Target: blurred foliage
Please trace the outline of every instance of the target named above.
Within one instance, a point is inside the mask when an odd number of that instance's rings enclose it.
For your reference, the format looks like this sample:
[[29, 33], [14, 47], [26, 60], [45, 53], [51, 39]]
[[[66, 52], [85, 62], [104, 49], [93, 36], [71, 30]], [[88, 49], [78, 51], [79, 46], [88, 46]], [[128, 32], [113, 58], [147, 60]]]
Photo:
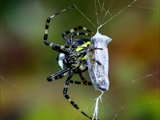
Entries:
[[[65, 8], [74, 4], [96, 25], [96, 18], [94, 4], [94, 0], [78, 0], [35, 0], [31, 1], [23, 0], [2, 0], [0, 5], [1, 9], [1, 59], [1, 120], [69, 120], [73, 119], [77, 120], [82, 119], [86, 119], [68, 103], [63, 96], [62, 91], [65, 78], [64, 79], [51, 82], [52, 83], [47, 82], [46, 77], [59, 70], [56, 59], [58, 53], [43, 44], [44, 27], [47, 17]], [[152, 77], [148, 77], [140, 78], [154, 72], [159, 71], [159, 28], [159, 0], [137, 0], [136, 4], [143, 7], [134, 6], [129, 8], [121, 13], [103, 27], [100, 31], [103, 34], [107, 35], [113, 39], [109, 45], [110, 63], [110, 69], [109, 74], [111, 85], [111, 89], [104, 95], [104, 102], [101, 103], [103, 116], [101, 116], [101, 120], [109, 119], [110, 120], [120, 111], [116, 119], [119, 120], [123, 119], [142, 120], [158, 120], [159, 103], [147, 104], [147, 103], [159, 100], [159, 82], [157, 82], [160, 73], [154, 75], [155, 79]], [[97, 31], [90, 22], [75, 9], [73, 9], [54, 18], [51, 22], [49, 33], [49, 41], [59, 44], [64, 44], [64, 41], [61, 36], [61, 33], [71, 28], [81, 25], [85, 26], [95, 32]], [[90, 115], [94, 104], [94, 100], [100, 93], [93, 91], [93, 87], [70, 85], [69, 93], [75, 102]], [[115, 0], [110, 10], [113, 15], [117, 13], [131, 2], [133, 0], [123, 0], [123, 2]], [[106, 0], [105, 7], [109, 7], [107, 3], [111, 4], [111, 1]], [[137, 79], [142, 78], [134, 83], [129, 83], [133, 80]], [[121, 111], [120, 112], [122, 106], [130, 106]], [[85, 75], [88, 80], [89, 78], [87, 72]], [[80, 79], [76, 75], [74, 79]], [[144, 102], [144, 106], [140, 104]]]

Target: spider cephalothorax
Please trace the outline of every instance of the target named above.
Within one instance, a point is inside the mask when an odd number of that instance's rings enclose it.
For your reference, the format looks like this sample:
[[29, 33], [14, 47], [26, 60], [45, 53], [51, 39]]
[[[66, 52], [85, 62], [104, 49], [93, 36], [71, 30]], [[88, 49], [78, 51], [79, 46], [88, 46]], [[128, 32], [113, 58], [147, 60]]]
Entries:
[[75, 55], [69, 55], [65, 56], [65, 58], [63, 59], [63, 63], [68, 67], [73, 66], [79, 66], [80, 63], [79, 62], [77, 59], [77, 56]]
[[[88, 46], [90, 42], [90, 40], [89, 39], [79, 38], [80, 39], [76, 39], [72, 40], [75, 42], [69, 42], [71, 43], [67, 46], [71, 46], [74, 48], [66, 48], [66, 52], [67, 51], [70, 53], [68, 54], [59, 53], [58, 57], [57, 58], [58, 64], [61, 69], [65, 69], [67, 67], [75, 67], [74, 72], [75, 73], [79, 72], [77, 71], [78, 69], [82, 72], [86, 71], [88, 67], [87, 68], [86, 57], [86, 53]], [[84, 44], [87, 47], [83, 47]]]

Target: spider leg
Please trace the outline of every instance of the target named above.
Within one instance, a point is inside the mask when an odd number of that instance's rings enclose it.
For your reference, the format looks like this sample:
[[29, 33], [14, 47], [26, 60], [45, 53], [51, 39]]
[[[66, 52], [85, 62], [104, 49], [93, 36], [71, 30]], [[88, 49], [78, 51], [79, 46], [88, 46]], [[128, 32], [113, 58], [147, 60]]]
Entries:
[[83, 85], [91, 86], [92, 84], [92, 83], [86, 80], [84, 81], [80, 81], [70, 80], [71, 85], [72, 84]]
[[[71, 44], [71, 41], [73, 36], [70, 36], [71, 39], [69, 39], [68, 40], [67, 35], [70, 34], [74, 33], [73, 35], [81, 35], [92, 36], [94, 35], [94, 33], [85, 27], [81, 26], [79, 26], [74, 28], [73, 28], [64, 32], [63, 34], [62, 32], [62, 36], [67, 43], [67, 44]], [[80, 33], [82, 34], [78, 34], [79, 33], [79, 32], [77, 32], [78, 33], [76, 34], [75, 30], [76, 31], [78, 31], [79, 30], [84, 30], [90, 33], [81, 32]]]
[[85, 112], [83, 112], [75, 102], [71, 100], [70, 96], [67, 94], [70, 81], [70, 80], [73, 75], [72, 71], [71, 73], [70, 71], [64, 86], [63, 93], [64, 97], [69, 101], [72, 106], [78, 110], [78, 111], [91, 120], [92, 120], [92, 117], [88, 116]]
[[91, 82], [86, 80], [83, 75], [81, 71], [79, 69], [79, 75], [81, 79], [83, 84], [86, 85], [92, 85], [92, 83]]
[[77, 48], [77, 46], [71, 45], [61, 45], [55, 44], [51, 42], [47, 42], [49, 41], [45, 42], [46, 45], [52, 48], [52, 49], [57, 51], [58, 52], [66, 54], [64, 55], [69, 55], [69, 53], [66, 49], [65, 51], [65, 48]]
[[56, 51], [61, 52], [65, 54], [70, 54], [68, 52], [62, 49], [61, 48], [59, 45], [53, 43], [48, 41], [47, 38], [48, 40], [48, 34], [49, 26], [51, 19], [60, 14], [61, 13], [62, 13], [70, 9], [75, 7], [76, 6], [71, 6], [67, 8], [62, 10], [47, 18], [45, 26], [44, 36], [43, 40], [44, 38], [44, 43], [48, 46], [52, 47], [53, 50], [58, 50]]
[[84, 30], [88, 32], [93, 36], [95, 34], [87, 28], [83, 26], [79, 26], [74, 28], [73, 28], [64, 32], [63, 34], [62, 32], [62, 37], [66, 36], [71, 33], [73, 33], [79, 30]]
[[69, 55], [68, 51], [67, 51], [63, 48], [68, 48], [70, 47], [66, 46], [55, 44], [51, 42], [47, 42], [49, 41], [45, 42], [46, 45], [51, 47], [52, 49], [57, 51], [58, 52], [63, 53], [67, 55]]
[[74, 38], [72, 37], [77, 35], [78, 36], [82, 35], [87, 36], [93, 36], [93, 34], [92, 33], [82, 32], [73, 32], [72, 34], [71, 32], [70, 38]]
[[70, 70], [71, 70], [71, 68], [68, 68], [64, 69], [54, 74], [49, 76], [47, 79], [50, 83], [52, 80], [56, 80], [62, 78], [66, 75], [67, 75]]
[[68, 41], [68, 44], [72, 45], [74, 39], [74, 41], [80, 41], [81, 39], [81, 42], [85, 43], [89, 42], [90, 45], [90, 39], [84, 38], [73, 39], [73, 37], [77, 35], [78, 36], [79, 35], [92, 36], [93, 36], [93, 35], [86, 32], [74, 32], [70, 34], [70, 38], [71, 39], [66, 38], [68, 37], [64, 38], [67, 42], [67, 39], [68, 39], [69, 43]]
[[52, 80], [56, 80], [62, 78], [70, 72], [77, 68], [79, 66], [77, 65], [73, 66], [75, 67], [68, 67], [60, 71], [53, 74], [48, 77], [47, 78], [47, 79], [50, 83]]
[[70, 80], [71, 85], [72, 84], [76, 84], [80, 85], [81, 84], [82, 86], [83, 82], [80, 81]]
[[83, 72], [79, 73], [79, 75], [82, 81], [70, 80], [71, 85], [72, 84], [83, 85], [91, 86], [92, 84], [92, 83], [86, 80], [83, 75], [82, 73]]

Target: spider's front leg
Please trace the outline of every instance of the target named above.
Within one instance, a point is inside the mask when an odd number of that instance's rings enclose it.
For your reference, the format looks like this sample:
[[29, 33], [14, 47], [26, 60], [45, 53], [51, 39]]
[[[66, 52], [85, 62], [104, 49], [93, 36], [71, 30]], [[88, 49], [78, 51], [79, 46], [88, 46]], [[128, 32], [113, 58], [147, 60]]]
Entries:
[[75, 8], [75, 6], [71, 6], [58, 12], [54, 14], [47, 18], [45, 26], [44, 37], [43, 36], [44, 43], [48, 46], [52, 47], [52, 49], [65, 54], [68, 55], [69, 53], [67, 51], [63, 50], [61, 46], [58, 45], [48, 41], [48, 35], [49, 27], [51, 19], [60, 14], [72, 8]]
[[[54, 44], [55, 43], [49, 42], [50, 41], [44, 40], [44, 42], [47, 46], [51, 47], [53, 50], [56, 50], [57, 52], [64, 53], [65, 55], [69, 55], [69, 53], [64, 48], [69, 48], [69, 46], [63, 46], [63, 45]], [[44, 36], [45, 37], [45, 36]], [[44, 39], [45, 39], [45, 38]]]
[[[76, 27], [66, 31], [63, 33], [62, 34], [63, 39], [68, 43], [66, 44], [71, 44], [72, 42], [73, 36], [78, 35], [92, 36], [95, 34], [87, 28], [83, 26], [79, 26], [77, 27]], [[83, 30], [87, 32], [75, 32], [79, 30]], [[70, 34], [70, 39], [67, 38], [67, 35]]]

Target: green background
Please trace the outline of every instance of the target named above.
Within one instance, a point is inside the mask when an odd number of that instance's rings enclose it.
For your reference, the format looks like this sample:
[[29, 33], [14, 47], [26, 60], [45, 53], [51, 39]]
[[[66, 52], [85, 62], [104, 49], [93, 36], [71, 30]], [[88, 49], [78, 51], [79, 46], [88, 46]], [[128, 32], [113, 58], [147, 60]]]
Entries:
[[[1, 66], [1, 120], [77, 120], [86, 119], [74, 108], [65, 99], [62, 93], [63, 87], [66, 77], [60, 80], [49, 82], [45, 79], [50, 75], [59, 70], [56, 59], [57, 55], [57, 52], [44, 45], [43, 40], [44, 28], [47, 17], [73, 4], [71, 0], [35, 0], [31, 1], [23, 0], [3, 0], [1, 3], [1, 47]], [[117, 114], [116, 120], [158, 120], [159, 116], [159, 50], [159, 4], [158, 0], [138, 0], [134, 6], [129, 8], [121, 13], [100, 29], [101, 33], [112, 38], [112, 40], [108, 47], [109, 48], [110, 64], [109, 76], [111, 85], [109, 91], [103, 97], [102, 103], [100, 103], [100, 112], [99, 114], [100, 120], [112, 120]], [[97, 31], [94, 26], [83, 17], [77, 9], [72, 9], [56, 17], [51, 21], [49, 33], [49, 41], [59, 44], [64, 44], [64, 41], [61, 36], [64, 31], [80, 25], [84, 26], [95, 32]], [[92, 115], [94, 100], [100, 93], [92, 87], [82, 86], [71, 84], [68, 92], [71, 97], [88, 115]], [[96, 25], [96, 18], [93, 0], [78, 0], [80, 1], [74, 0], [74, 2], [81, 11]], [[123, 0], [123, 2], [115, 0], [113, 5], [111, 7], [110, 12], [114, 15], [127, 6], [132, 1], [128, 0]], [[106, 10], [111, 1], [105, 0]], [[79, 76], [74, 76], [74, 80], [80, 80]], [[89, 78], [86, 71], [85, 76], [89, 81]], [[147, 75], [151, 74], [153, 75], [147, 77]], [[108, 15], [105, 20], [109, 19]], [[141, 4], [141, 7], [136, 6]]]

